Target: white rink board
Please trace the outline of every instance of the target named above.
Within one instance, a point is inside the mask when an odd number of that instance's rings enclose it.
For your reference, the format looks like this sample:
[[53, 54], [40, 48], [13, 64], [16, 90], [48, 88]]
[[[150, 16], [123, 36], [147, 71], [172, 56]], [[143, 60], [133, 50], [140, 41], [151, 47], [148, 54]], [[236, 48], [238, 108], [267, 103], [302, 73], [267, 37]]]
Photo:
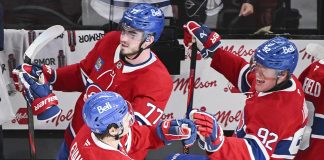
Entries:
[[[242, 110], [244, 106], [244, 96], [239, 93], [231, 93], [231, 86], [227, 80], [220, 74], [215, 71], [209, 66], [210, 60], [199, 59], [197, 62], [196, 75], [196, 82], [194, 94], [194, 108], [206, 109], [209, 113], [215, 114], [219, 122], [224, 128], [224, 130], [231, 130], [235, 129], [237, 123], [242, 114]], [[83, 58], [94, 45], [96, 40], [103, 35], [103, 31], [75, 31], [76, 42], [74, 52], [69, 45], [69, 40], [66, 32], [44, 49], [36, 58], [42, 59], [51, 58], [55, 60], [55, 64], [51, 67], [58, 68], [57, 57], [58, 49], [64, 51], [65, 63], [70, 64], [77, 62]], [[185, 114], [187, 101], [188, 85], [185, 81], [189, 78], [189, 68], [190, 62], [188, 58], [181, 63], [181, 74], [172, 76], [174, 82], [171, 97], [167, 105], [163, 119], [174, 118], [183, 118]], [[65, 129], [72, 117], [74, 105], [80, 93], [55, 92], [59, 99], [59, 105], [63, 110], [62, 114], [57, 118], [52, 121], [44, 122], [38, 122], [34, 116], [35, 129], [54, 130], [58, 130]], [[222, 40], [221, 46], [246, 59], [249, 60], [256, 47], [266, 40], [230, 39], [232, 40]], [[16, 118], [2, 125], [4, 129], [28, 129], [24, 121], [27, 117], [26, 113], [20, 110], [27, 105], [21, 94], [17, 93], [10, 98]], [[309, 43], [317, 43], [324, 45], [324, 40], [292, 40], [300, 51], [299, 56], [299, 62], [296, 70], [295, 75], [299, 76], [303, 69], [309, 65], [314, 58], [304, 52], [305, 46]], [[10, 83], [9, 73], [3, 73], [9, 80], [6, 82]], [[17, 63], [19, 64], [19, 57], [17, 57]], [[5, 36], [9, 36], [5, 30]], [[8, 63], [8, 60], [3, 61]], [[56, 53], [51, 55], [50, 53]]]

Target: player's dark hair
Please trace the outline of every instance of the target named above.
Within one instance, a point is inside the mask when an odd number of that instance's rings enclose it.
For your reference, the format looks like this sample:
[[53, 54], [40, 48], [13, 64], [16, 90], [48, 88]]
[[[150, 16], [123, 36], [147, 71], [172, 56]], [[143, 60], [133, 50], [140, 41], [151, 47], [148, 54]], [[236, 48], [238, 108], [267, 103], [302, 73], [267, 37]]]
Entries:
[[119, 134], [115, 135], [111, 135], [109, 132], [110, 129], [113, 128], [117, 129], [119, 128], [117, 124], [115, 123], [110, 124], [108, 125], [106, 130], [105, 132], [101, 134], [97, 133], [94, 133], [97, 138], [102, 139], [103, 139], [103, 138], [108, 136], [113, 137], [117, 140], [120, 139], [120, 135]]

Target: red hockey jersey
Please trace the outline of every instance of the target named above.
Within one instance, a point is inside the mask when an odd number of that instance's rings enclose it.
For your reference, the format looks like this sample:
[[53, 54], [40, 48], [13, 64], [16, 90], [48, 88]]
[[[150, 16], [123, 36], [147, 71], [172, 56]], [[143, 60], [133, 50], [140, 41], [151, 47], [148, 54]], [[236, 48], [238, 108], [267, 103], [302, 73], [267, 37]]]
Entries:
[[209, 154], [210, 159], [235, 160], [233, 159], [248, 160], [289, 159], [293, 159], [298, 150], [300, 141], [306, 124], [307, 113], [307, 109], [305, 106], [305, 102], [301, 84], [297, 80], [293, 75], [289, 83], [292, 84], [288, 88], [271, 92], [256, 92], [254, 87], [255, 79], [254, 73], [250, 72], [249, 65], [244, 59], [222, 49], [218, 49], [215, 54], [210, 66], [223, 75], [242, 92], [245, 92], [247, 96], [242, 118], [237, 128], [233, 137], [226, 137], [222, 146], [218, 151]]
[[300, 150], [297, 155], [295, 159], [298, 160], [322, 160], [324, 157], [322, 150], [324, 147], [324, 60], [320, 60], [313, 63], [304, 70], [299, 77], [300, 82], [302, 83], [307, 103], [307, 107], [309, 107], [310, 112], [308, 120], [307, 126], [309, 126], [309, 132], [306, 131], [302, 141], [306, 143], [305, 150]]
[[150, 59], [141, 64], [135, 65], [131, 65], [121, 60], [119, 55], [120, 51], [120, 32], [114, 31], [106, 34], [102, 39], [97, 42], [95, 46], [81, 62], [61, 68], [57, 69], [57, 80], [53, 86], [55, 90], [66, 91], [80, 91], [82, 93], [76, 103], [73, 118], [66, 131], [64, 136], [69, 147], [74, 137], [84, 123], [81, 115], [84, 102], [83, 98], [86, 91], [85, 82], [81, 75], [81, 70], [96, 84], [102, 89], [116, 92], [120, 94], [128, 101], [132, 104], [136, 120], [142, 124], [155, 126], [163, 113], [168, 100], [171, 94], [173, 82], [166, 68], [154, 53], [151, 53]]
[[69, 160], [105, 160], [109, 159], [114, 160], [129, 160], [133, 159], [136, 160], [139, 158], [134, 158], [133, 155], [134, 153], [137, 154], [136, 157], [141, 157], [137, 155], [142, 153], [138, 151], [145, 149], [145, 150], [152, 149], [156, 149], [162, 147], [164, 144], [162, 140], [158, 136], [156, 133], [156, 127], [140, 126], [135, 124], [131, 129], [130, 132], [121, 139], [117, 149], [110, 146], [104, 143], [97, 138], [85, 124], [80, 130], [80, 131], [71, 144], [69, 156]]

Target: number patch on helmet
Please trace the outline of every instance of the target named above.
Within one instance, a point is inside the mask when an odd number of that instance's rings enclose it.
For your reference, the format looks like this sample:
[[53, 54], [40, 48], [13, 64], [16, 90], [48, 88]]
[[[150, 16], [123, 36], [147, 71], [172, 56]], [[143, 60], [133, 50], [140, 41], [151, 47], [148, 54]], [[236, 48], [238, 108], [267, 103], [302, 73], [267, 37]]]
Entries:
[[266, 53], [267, 53], [272, 50], [271, 49], [270, 47], [276, 44], [274, 43], [270, 43], [266, 45], [265, 45], [263, 49], [262, 50]]

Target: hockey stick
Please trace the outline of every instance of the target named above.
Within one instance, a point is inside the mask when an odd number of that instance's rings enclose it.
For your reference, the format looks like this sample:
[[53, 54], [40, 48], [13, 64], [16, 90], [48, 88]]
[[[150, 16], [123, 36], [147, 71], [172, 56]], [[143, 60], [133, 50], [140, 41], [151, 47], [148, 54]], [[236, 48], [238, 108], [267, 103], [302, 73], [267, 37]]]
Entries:
[[306, 53], [310, 54], [311, 55], [320, 60], [323, 59], [324, 59], [324, 47], [319, 44], [313, 43], [309, 43], [306, 47]]
[[[26, 63], [31, 64], [35, 57], [38, 52], [47, 44], [52, 40], [60, 35], [64, 32], [64, 28], [58, 24], [47, 29], [38, 36], [27, 49], [24, 54], [24, 63]], [[24, 93], [23, 95], [27, 103], [28, 124], [29, 141], [30, 149], [30, 155], [32, 160], [36, 160], [36, 151], [34, 135], [34, 126], [32, 109], [30, 104], [26, 98]]]
[[[192, 48], [190, 60], [190, 64], [189, 81], [188, 95], [187, 102], [187, 108], [185, 117], [189, 119], [189, 115], [193, 107], [193, 101], [194, 91], [195, 83], [194, 85], [195, 79], [196, 64], [197, 48], [196, 43], [195, 41], [192, 45]], [[188, 154], [189, 154], [189, 148], [185, 146], [183, 148], [183, 153]]]

